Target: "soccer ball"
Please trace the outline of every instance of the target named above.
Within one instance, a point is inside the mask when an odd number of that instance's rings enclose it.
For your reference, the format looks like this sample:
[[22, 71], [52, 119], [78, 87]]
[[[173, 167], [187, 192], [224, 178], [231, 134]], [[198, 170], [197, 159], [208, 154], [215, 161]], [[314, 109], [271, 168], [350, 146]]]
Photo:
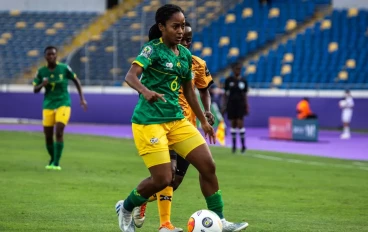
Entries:
[[208, 210], [200, 210], [191, 215], [189, 219], [187, 226], [188, 232], [222, 232], [222, 224], [221, 220], [218, 216], [217, 214], [212, 211]]

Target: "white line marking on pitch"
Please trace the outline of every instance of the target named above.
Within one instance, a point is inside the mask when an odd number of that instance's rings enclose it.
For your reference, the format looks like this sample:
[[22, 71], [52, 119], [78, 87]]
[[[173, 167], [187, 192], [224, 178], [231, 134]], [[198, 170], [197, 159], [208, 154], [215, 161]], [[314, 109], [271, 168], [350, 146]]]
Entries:
[[328, 166], [340, 168], [359, 169], [368, 171], [368, 166], [365, 166], [365, 163], [357, 162], [353, 163], [360, 163], [360, 166], [355, 165], [337, 164], [333, 164], [321, 162], [313, 161], [308, 161], [296, 159], [282, 158], [273, 156], [258, 154], [254, 154], [256, 155], [249, 155], [256, 158], [285, 162], [294, 163], [296, 163], [309, 165], [318, 166]]

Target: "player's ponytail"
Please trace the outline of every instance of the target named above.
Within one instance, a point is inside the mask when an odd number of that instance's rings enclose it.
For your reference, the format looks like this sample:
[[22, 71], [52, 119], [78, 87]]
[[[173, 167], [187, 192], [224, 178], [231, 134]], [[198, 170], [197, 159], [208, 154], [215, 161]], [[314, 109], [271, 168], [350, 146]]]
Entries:
[[157, 23], [155, 24], [150, 28], [149, 33], [149, 41], [160, 38], [162, 35], [162, 33], [159, 28]]

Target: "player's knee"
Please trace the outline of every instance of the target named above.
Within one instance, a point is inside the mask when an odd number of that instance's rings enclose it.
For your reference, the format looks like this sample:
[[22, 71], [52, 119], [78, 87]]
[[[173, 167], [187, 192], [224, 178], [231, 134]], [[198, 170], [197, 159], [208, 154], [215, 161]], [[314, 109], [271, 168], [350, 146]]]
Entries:
[[58, 139], [62, 139], [63, 138], [63, 134], [64, 134], [63, 130], [56, 130], [56, 138]]
[[216, 171], [216, 167], [215, 163], [213, 159], [210, 160], [212, 161], [206, 162], [206, 165], [202, 172], [200, 172], [200, 174], [203, 178], [207, 179], [205, 178], [211, 178], [214, 174], [215, 176]]
[[164, 174], [162, 174], [158, 176], [156, 176], [153, 178], [154, 184], [158, 190], [159, 191], [165, 188], [171, 184], [172, 180], [172, 175], [171, 173], [166, 175]]

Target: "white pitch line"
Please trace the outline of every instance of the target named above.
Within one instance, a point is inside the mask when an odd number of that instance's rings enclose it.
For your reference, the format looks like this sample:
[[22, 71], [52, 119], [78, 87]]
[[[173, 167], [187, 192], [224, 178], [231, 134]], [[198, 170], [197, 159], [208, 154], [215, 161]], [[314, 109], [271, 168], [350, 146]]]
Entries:
[[363, 166], [340, 164], [334, 164], [321, 162], [315, 161], [308, 161], [297, 159], [282, 158], [273, 156], [259, 154], [255, 154], [250, 156], [257, 158], [269, 160], [279, 161], [291, 163], [295, 163], [308, 165], [319, 166], [327, 166], [339, 168], [358, 169], [368, 171], [368, 166]]

